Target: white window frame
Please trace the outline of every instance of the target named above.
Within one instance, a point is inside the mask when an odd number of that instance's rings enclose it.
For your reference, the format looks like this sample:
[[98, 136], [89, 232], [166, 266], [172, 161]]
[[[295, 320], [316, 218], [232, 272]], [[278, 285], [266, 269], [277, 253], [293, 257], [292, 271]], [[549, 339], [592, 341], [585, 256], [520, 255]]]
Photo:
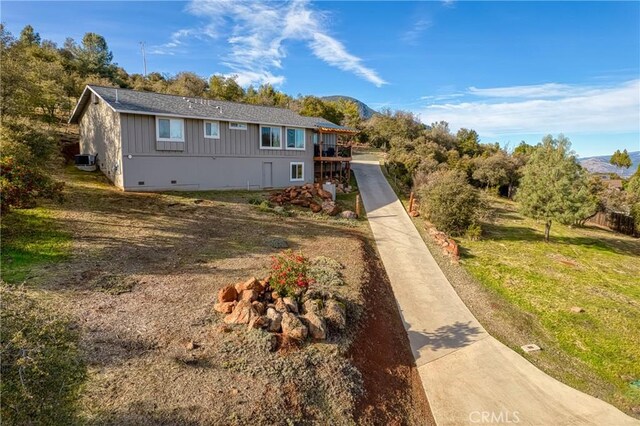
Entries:
[[[156, 116], [156, 140], [164, 142], [172, 142], [185, 143], [185, 120], [181, 118], [172, 117]], [[169, 120], [171, 125], [171, 121], [176, 121], [181, 123], [182, 129], [182, 139], [168, 138], [161, 138], [159, 134], [160, 134], [159, 127], [159, 120]]]
[[[294, 127], [286, 127], [285, 130], [285, 149], [290, 150], [304, 151], [306, 148], [306, 129], [302, 128]], [[302, 130], [303, 138], [302, 143], [303, 141], [302, 148], [292, 147], [293, 148], [288, 147], [288, 131], [289, 129], [296, 130]]]
[[[270, 125], [260, 125], [259, 128], [259, 145], [260, 149], [267, 150], [282, 150], [283, 148], [283, 140], [282, 129], [284, 129], [280, 126]], [[280, 133], [280, 146], [278, 147], [268, 146], [270, 147], [263, 147], [262, 142], [262, 132], [263, 128], [275, 129], [279, 129]]]
[[[204, 138], [211, 139], [220, 139], [220, 125], [219, 121], [204, 120], [203, 125]], [[206, 126], [207, 124], [216, 125], [218, 130], [216, 135], [215, 136], [211, 135], [207, 135], [206, 130]]]
[[[290, 174], [290, 180], [291, 182], [295, 182], [304, 181], [304, 167], [305, 163], [303, 162], [290, 162], [289, 170]], [[302, 177], [300, 178], [294, 178], [293, 175], [293, 166], [301, 166], [301, 171]]]
[[246, 131], [247, 129], [247, 123], [239, 122], [229, 122], [229, 128], [232, 130], [239, 130]]

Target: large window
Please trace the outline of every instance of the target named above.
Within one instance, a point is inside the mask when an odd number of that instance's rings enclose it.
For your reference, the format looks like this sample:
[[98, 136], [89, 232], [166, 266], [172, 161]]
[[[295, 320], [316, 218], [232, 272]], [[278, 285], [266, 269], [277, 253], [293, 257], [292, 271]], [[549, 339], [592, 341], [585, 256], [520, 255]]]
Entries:
[[184, 142], [184, 120], [180, 119], [157, 117], [156, 121], [157, 141]]
[[281, 149], [281, 127], [261, 126], [261, 143], [260, 145], [261, 149]]
[[290, 149], [305, 150], [305, 133], [304, 129], [292, 128], [287, 128], [286, 148]]
[[219, 122], [215, 121], [205, 121], [204, 124], [204, 137], [207, 138], [219, 139], [220, 137]]
[[293, 181], [303, 181], [304, 179], [304, 163], [300, 162], [291, 162], [290, 165], [290, 180]]

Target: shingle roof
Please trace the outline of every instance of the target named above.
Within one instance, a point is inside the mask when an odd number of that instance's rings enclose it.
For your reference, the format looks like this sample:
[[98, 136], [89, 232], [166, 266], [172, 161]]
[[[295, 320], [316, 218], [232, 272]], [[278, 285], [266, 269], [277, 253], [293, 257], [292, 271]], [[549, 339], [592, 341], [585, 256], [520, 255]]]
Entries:
[[168, 115], [189, 118], [196, 118], [292, 126], [311, 128], [333, 128], [349, 131], [350, 129], [332, 123], [323, 118], [302, 116], [289, 109], [207, 99], [138, 91], [126, 89], [89, 85], [85, 89], [69, 120], [70, 123], [77, 123], [86, 104], [89, 100], [93, 91], [113, 109], [118, 112], [158, 115]]

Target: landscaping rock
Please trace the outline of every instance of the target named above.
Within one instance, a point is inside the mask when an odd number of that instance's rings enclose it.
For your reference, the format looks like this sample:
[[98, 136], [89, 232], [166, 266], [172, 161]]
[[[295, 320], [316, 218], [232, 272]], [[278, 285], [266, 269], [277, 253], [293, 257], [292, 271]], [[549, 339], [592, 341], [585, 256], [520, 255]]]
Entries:
[[261, 283], [254, 277], [253, 277], [248, 280], [242, 283], [239, 283], [235, 285], [235, 287], [238, 293], [240, 293], [245, 290], [254, 290], [259, 293], [263, 291], [264, 289]]
[[320, 314], [322, 305], [322, 301], [317, 299], [309, 299], [304, 302], [303, 307], [305, 313], [311, 313]]
[[282, 316], [281, 314], [277, 312], [274, 308], [268, 308], [267, 311], [266, 316], [270, 321], [268, 328], [268, 331], [273, 332], [278, 332], [281, 330]]
[[256, 301], [258, 297], [258, 294], [256, 290], [250, 289], [252, 290], [246, 290], [242, 291], [240, 295], [240, 299], [241, 301], [252, 302]]
[[252, 301], [252, 306], [256, 311], [259, 315], [263, 315], [265, 312], [266, 308], [264, 303], [258, 301], [254, 301], [253, 303]]
[[309, 206], [312, 212], [315, 213], [319, 213], [321, 210], [322, 212], [322, 207], [320, 204], [313, 202], [311, 202]]
[[309, 333], [312, 338], [319, 340], [325, 340], [327, 333], [327, 328], [325, 320], [318, 315], [312, 312], [310, 312], [305, 315], [300, 317], [300, 319], [307, 328]]
[[259, 316], [255, 310], [249, 302], [243, 301], [239, 301], [233, 312], [228, 315], [224, 318], [224, 322], [228, 324], [248, 324], [254, 317]]
[[327, 200], [322, 203], [322, 208], [323, 212], [330, 216], [334, 216], [338, 214], [340, 210], [338, 206], [335, 202]]
[[291, 313], [286, 312], [282, 314], [282, 331], [283, 335], [291, 339], [300, 341], [305, 339], [308, 334], [308, 330], [306, 326], [302, 323], [298, 317]]
[[572, 311], [570, 312], [577, 313], [581, 313], [585, 311], [584, 309], [580, 307], [575, 307], [575, 306], [570, 309]]
[[248, 325], [249, 330], [250, 329], [259, 329], [268, 327], [270, 321], [267, 317], [263, 316], [254, 316], [250, 321]]
[[322, 198], [326, 200], [330, 200], [333, 198], [331, 193], [321, 188], [318, 188], [317, 191], [318, 195]]
[[324, 316], [328, 325], [332, 328], [338, 330], [343, 330], [346, 326], [346, 311], [343, 303], [330, 299], [325, 302]]
[[218, 303], [232, 302], [236, 301], [237, 296], [238, 294], [236, 288], [233, 286], [226, 286], [218, 291]]
[[357, 219], [357, 216], [355, 212], [348, 210], [346, 210], [342, 212], [341, 215], [342, 218], [354, 220]]
[[298, 314], [299, 312], [297, 303], [293, 298], [289, 297], [285, 297], [282, 299], [288, 311], [294, 313]]
[[275, 310], [278, 312], [283, 313], [288, 311], [287, 306], [288, 305], [284, 302], [283, 298], [277, 298], [275, 304]]
[[233, 302], [226, 302], [218, 303], [214, 304], [214, 310], [221, 313], [228, 314], [232, 312], [237, 304], [238, 303], [234, 300]]

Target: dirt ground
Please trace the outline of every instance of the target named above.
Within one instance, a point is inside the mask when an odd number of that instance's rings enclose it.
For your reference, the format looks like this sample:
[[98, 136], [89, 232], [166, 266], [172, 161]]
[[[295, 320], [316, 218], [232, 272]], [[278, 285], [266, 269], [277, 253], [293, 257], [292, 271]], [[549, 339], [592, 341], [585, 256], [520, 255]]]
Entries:
[[[242, 192], [180, 194], [125, 194], [110, 186], [101, 175], [69, 171], [66, 175], [68, 198], [65, 204], [56, 208], [56, 215], [73, 235], [72, 260], [35, 271], [30, 280], [34, 287], [55, 294], [77, 319], [81, 332], [81, 346], [90, 375], [82, 396], [82, 418], [92, 424], [432, 424], [432, 419], [387, 278], [372, 247], [367, 222], [353, 223], [315, 218], [305, 214], [284, 217], [261, 211], [247, 201], [261, 194]], [[271, 256], [279, 251], [270, 246], [272, 238], [285, 239], [291, 248], [309, 257], [326, 256], [341, 262], [346, 285], [335, 289], [335, 294], [347, 304], [349, 331], [331, 335], [326, 342], [305, 344], [302, 348], [271, 353], [268, 333], [224, 326], [221, 315], [212, 310], [218, 288], [253, 276], [266, 277]]]

